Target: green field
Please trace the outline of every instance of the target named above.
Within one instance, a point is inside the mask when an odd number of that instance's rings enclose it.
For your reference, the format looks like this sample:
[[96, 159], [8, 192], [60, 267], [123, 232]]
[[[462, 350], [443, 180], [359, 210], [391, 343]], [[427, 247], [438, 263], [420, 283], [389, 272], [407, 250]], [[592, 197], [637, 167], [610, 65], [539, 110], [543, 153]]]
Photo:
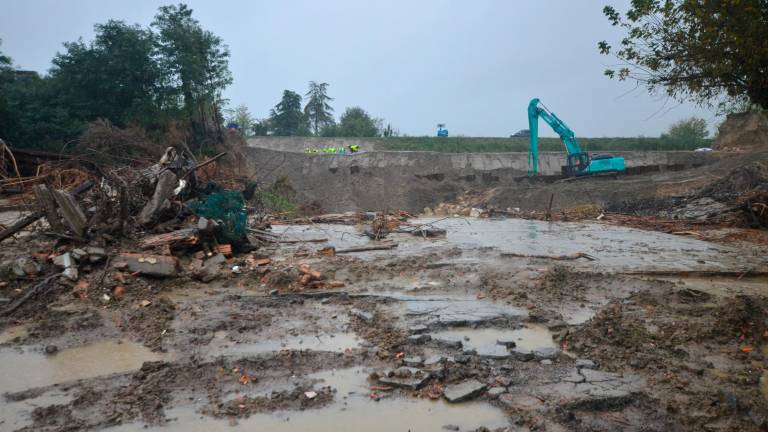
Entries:
[[[494, 152], [528, 152], [529, 138], [493, 138], [471, 137], [449, 137], [445, 138], [431, 137], [391, 137], [376, 140], [377, 147], [384, 150], [399, 151], [425, 151], [459, 153]], [[711, 140], [696, 141], [684, 143], [662, 138], [578, 138], [579, 143], [585, 151], [661, 151], [690, 150], [711, 145]], [[539, 138], [540, 151], [563, 151], [564, 147], [558, 138]]]

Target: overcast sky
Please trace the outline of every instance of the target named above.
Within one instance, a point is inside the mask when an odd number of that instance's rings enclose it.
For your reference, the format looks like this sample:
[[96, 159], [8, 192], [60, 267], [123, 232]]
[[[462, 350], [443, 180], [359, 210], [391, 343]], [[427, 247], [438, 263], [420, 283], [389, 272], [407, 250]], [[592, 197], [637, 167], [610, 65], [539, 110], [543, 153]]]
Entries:
[[[235, 81], [224, 93], [232, 105], [245, 104], [256, 117], [265, 117], [286, 88], [305, 94], [308, 81], [328, 82], [337, 116], [347, 107], [358, 105], [409, 135], [433, 135], [438, 123], [446, 123], [452, 136], [505, 136], [527, 127], [526, 107], [531, 97], [538, 97], [581, 137], [660, 135], [672, 122], [695, 115], [705, 118], [712, 127], [718, 120], [711, 111], [649, 95], [643, 90], [632, 91], [635, 85], [608, 79], [601, 74], [612, 58], [599, 55], [596, 46], [600, 39], [616, 40], [622, 35], [602, 16], [602, 6], [608, 2], [624, 12], [630, 0], [452, 1], [431, 0], [373, 1], [349, 0], [219, 1], [189, 0], [195, 16], [205, 28], [222, 37], [231, 50], [230, 68]], [[62, 42], [93, 37], [93, 25], [112, 18], [148, 26], [159, 6], [168, 2], [145, 0], [117, 1], [91, 0], [26, 0], [0, 2], [0, 47], [21, 68], [47, 72], [52, 56], [62, 49]], [[542, 135], [553, 136], [549, 128], [541, 127]]]

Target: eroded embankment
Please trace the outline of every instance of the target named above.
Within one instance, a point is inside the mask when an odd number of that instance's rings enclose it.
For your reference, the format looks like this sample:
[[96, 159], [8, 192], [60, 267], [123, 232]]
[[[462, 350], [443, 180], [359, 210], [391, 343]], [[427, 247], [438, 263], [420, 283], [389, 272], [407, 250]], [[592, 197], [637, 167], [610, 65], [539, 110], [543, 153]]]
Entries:
[[[541, 173], [545, 177], [536, 181], [527, 179], [527, 153], [499, 153], [461, 154], [418, 152], [365, 152], [354, 155], [309, 155], [301, 153], [278, 151], [251, 147], [247, 149], [249, 164], [261, 182], [269, 184], [281, 178], [287, 179], [296, 193], [294, 199], [303, 204], [315, 204], [327, 212], [370, 210], [401, 209], [416, 212], [441, 202], [454, 200], [459, 194], [471, 189], [501, 189], [512, 193], [506, 205], [526, 209], [539, 209], [545, 206], [550, 194], [547, 190], [537, 195], [538, 190], [557, 179], [551, 176], [558, 174], [564, 157], [562, 153], [542, 153], [541, 158]], [[705, 154], [689, 152], [622, 152], [615, 154], [624, 156], [629, 172], [646, 174], [620, 177], [615, 184], [603, 179], [568, 182], [554, 188], [566, 191], [555, 201], [554, 208], [590, 203], [603, 204], [613, 199], [620, 199], [624, 193], [655, 195], [656, 191], [653, 186], [637, 185], [643, 179], [658, 181], [656, 177], [667, 178], [685, 177], [684, 173], [731, 157], [720, 154]]]

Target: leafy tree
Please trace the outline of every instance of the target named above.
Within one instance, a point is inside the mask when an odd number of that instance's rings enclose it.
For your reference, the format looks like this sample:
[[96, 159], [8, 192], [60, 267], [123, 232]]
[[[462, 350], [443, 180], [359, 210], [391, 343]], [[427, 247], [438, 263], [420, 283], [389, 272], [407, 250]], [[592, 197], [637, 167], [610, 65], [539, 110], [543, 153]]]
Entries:
[[328, 83], [317, 83], [314, 81], [309, 81], [309, 89], [305, 96], [309, 98], [304, 109], [304, 115], [311, 126], [314, 134], [317, 136], [321, 128], [334, 122], [333, 115], [333, 109], [328, 102], [334, 100], [327, 95]]
[[156, 107], [154, 98], [159, 72], [153, 57], [154, 37], [152, 33], [135, 25], [128, 25], [123, 22], [111, 20], [104, 24], [95, 25], [96, 38], [88, 45], [81, 40], [64, 44], [66, 51], [55, 56], [50, 74], [62, 103], [66, 104], [72, 116], [80, 120], [92, 120], [96, 118], [104, 118], [119, 126], [124, 126], [133, 120], [147, 121], [155, 117]]
[[220, 115], [221, 92], [232, 82], [232, 76], [228, 68], [229, 52], [228, 48], [219, 37], [203, 29], [198, 21], [192, 17], [193, 10], [184, 4], [160, 7], [151, 26], [158, 31], [157, 53], [160, 67], [164, 81], [163, 103], [167, 106], [174, 106], [181, 100], [184, 115], [190, 123], [198, 141], [204, 140], [207, 134], [209, 125], [221, 126]]
[[260, 120], [255, 120], [251, 128], [251, 132], [253, 136], [267, 136], [272, 129], [269, 119], [264, 119]]
[[667, 133], [661, 136], [662, 140], [673, 147], [680, 147], [682, 144], [689, 148], [691, 143], [698, 143], [697, 146], [703, 146], [705, 138], [708, 136], [707, 124], [705, 120], [700, 118], [692, 117], [691, 118], [678, 121], [672, 125]]
[[[0, 50], [0, 139], [10, 140], [12, 134], [17, 122], [15, 113], [10, 108], [7, 95], [8, 89], [12, 84], [14, 80], [14, 76], [12, 59], [4, 54]], [[3, 41], [0, 40], [0, 47]]]
[[[765, 78], [768, 71], [768, 2], [764, 0], [632, 0], [630, 9], [623, 16], [609, 5], [602, 10], [611, 23], [624, 29], [627, 34], [621, 41], [615, 54], [621, 62], [620, 68], [606, 70], [604, 74], [622, 80], [631, 79], [647, 87], [650, 92], [665, 91], [667, 95], [680, 100], [688, 99], [710, 106], [721, 97], [729, 99], [746, 99], [764, 108], [768, 108], [768, 82]], [[607, 41], [597, 44], [601, 53], [610, 54], [613, 48]]]
[[350, 107], [345, 110], [340, 119], [339, 126], [337, 132], [337, 136], [348, 137], [375, 137], [380, 135], [381, 121], [377, 119], [372, 118], [366, 111], [359, 107]]
[[238, 125], [240, 133], [243, 137], [249, 136], [252, 132], [256, 121], [254, 119], [251, 115], [246, 105], [242, 104], [228, 111], [227, 123], [234, 123]]
[[281, 101], [270, 111], [270, 122], [273, 128], [274, 135], [281, 136], [291, 136], [300, 135], [304, 129], [306, 129], [304, 116], [301, 109], [301, 101], [302, 97], [298, 94], [289, 90], [284, 90]]

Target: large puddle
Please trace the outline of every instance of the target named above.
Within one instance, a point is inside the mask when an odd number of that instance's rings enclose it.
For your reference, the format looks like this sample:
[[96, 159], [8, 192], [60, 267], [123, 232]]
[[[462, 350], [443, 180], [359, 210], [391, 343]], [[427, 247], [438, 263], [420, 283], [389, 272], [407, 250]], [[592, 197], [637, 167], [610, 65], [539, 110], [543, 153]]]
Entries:
[[[237, 425], [230, 425], [229, 420], [219, 420], [197, 414], [190, 408], [170, 410], [166, 416], [177, 420], [161, 427], [147, 429], [151, 430], [175, 432], [247, 431], [316, 432], [377, 432], [410, 431], [414, 432], [446, 430], [442, 426], [453, 425], [464, 431], [475, 430], [483, 425], [491, 429], [508, 427], [509, 423], [503, 411], [488, 404], [480, 402], [469, 402], [452, 405], [445, 402], [406, 398], [385, 398], [376, 403], [368, 395], [367, 373], [361, 367], [311, 375], [307, 378], [317, 379], [316, 388], [330, 386], [337, 390], [332, 404], [324, 408], [301, 411], [281, 411], [265, 414], [256, 414], [238, 421]], [[125, 425], [111, 430], [118, 432], [137, 430], [139, 425]]]
[[256, 355], [285, 350], [304, 350], [338, 352], [342, 352], [360, 347], [360, 339], [355, 333], [341, 333], [287, 336], [276, 339], [268, 339], [253, 343], [238, 343], [228, 338], [227, 332], [215, 332], [213, 339], [206, 349], [206, 354], [210, 357], [237, 355]]
[[525, 327], [513, 330], [493, 328], [459, 328], [439, 331], [431, 333], [433, 339], [451, 341], [461, 341], [464, 349], [474, 349], [481, 355], [501, 355], [507, 352], [507, 347], [501, 343], [511, 341], [515, 343], [514, 351], [529, 353], [533, 351], [548, 348], [556, 348], [551, 332], [544, 326], [535, 324], [526, 324]]
[[145, 361], [167, 360], [169, 356], [152, 352], [147, 348], [139, 344], [127, 341], [107, 340], [88, 345], [63, 350], [51, 355], [42, 354], [41, 347], [26, 346], [20, 349], [0, 349], [0, 364], [6, 372], [0, 375], [0, 392], [11, 392], [115, 373], [121, 373], [139, 369]]
[[[459, 247], [467, 254], [469, 250], [491, 247], [502, 253], [530, 255], [565, 255], [583, 252], [596, 257], [597, 261], [589, 262], [590, 266], [610, 267], [615, 270], [702, 271], [747, 269], [766, 264], [766, 258], [758, 253], [749, 254], [729, 247], [681, 236], [590, 222], [550, 222], [516, 219], [497, 220], [466, 218], [452, 218], [439, 221], [433, 218], [410, 219], [411, 225], [434, 222], [436, 226], [447, 230], [447, 237], [426, 240], [406, 234], [392, 234], [387, 238], [399, 243], [398, 247], [392, 250], [357, 253], [357, 257], [369, 259], [384, 255], [415, 255], [444, 250], [448, 247]], [[323, 224], [274, 227], [276, 231], [292, 238], [329, 238], [329, 243], [339, 249], [372, 244], [370, 239], [360, 234], [363, 227]]]

